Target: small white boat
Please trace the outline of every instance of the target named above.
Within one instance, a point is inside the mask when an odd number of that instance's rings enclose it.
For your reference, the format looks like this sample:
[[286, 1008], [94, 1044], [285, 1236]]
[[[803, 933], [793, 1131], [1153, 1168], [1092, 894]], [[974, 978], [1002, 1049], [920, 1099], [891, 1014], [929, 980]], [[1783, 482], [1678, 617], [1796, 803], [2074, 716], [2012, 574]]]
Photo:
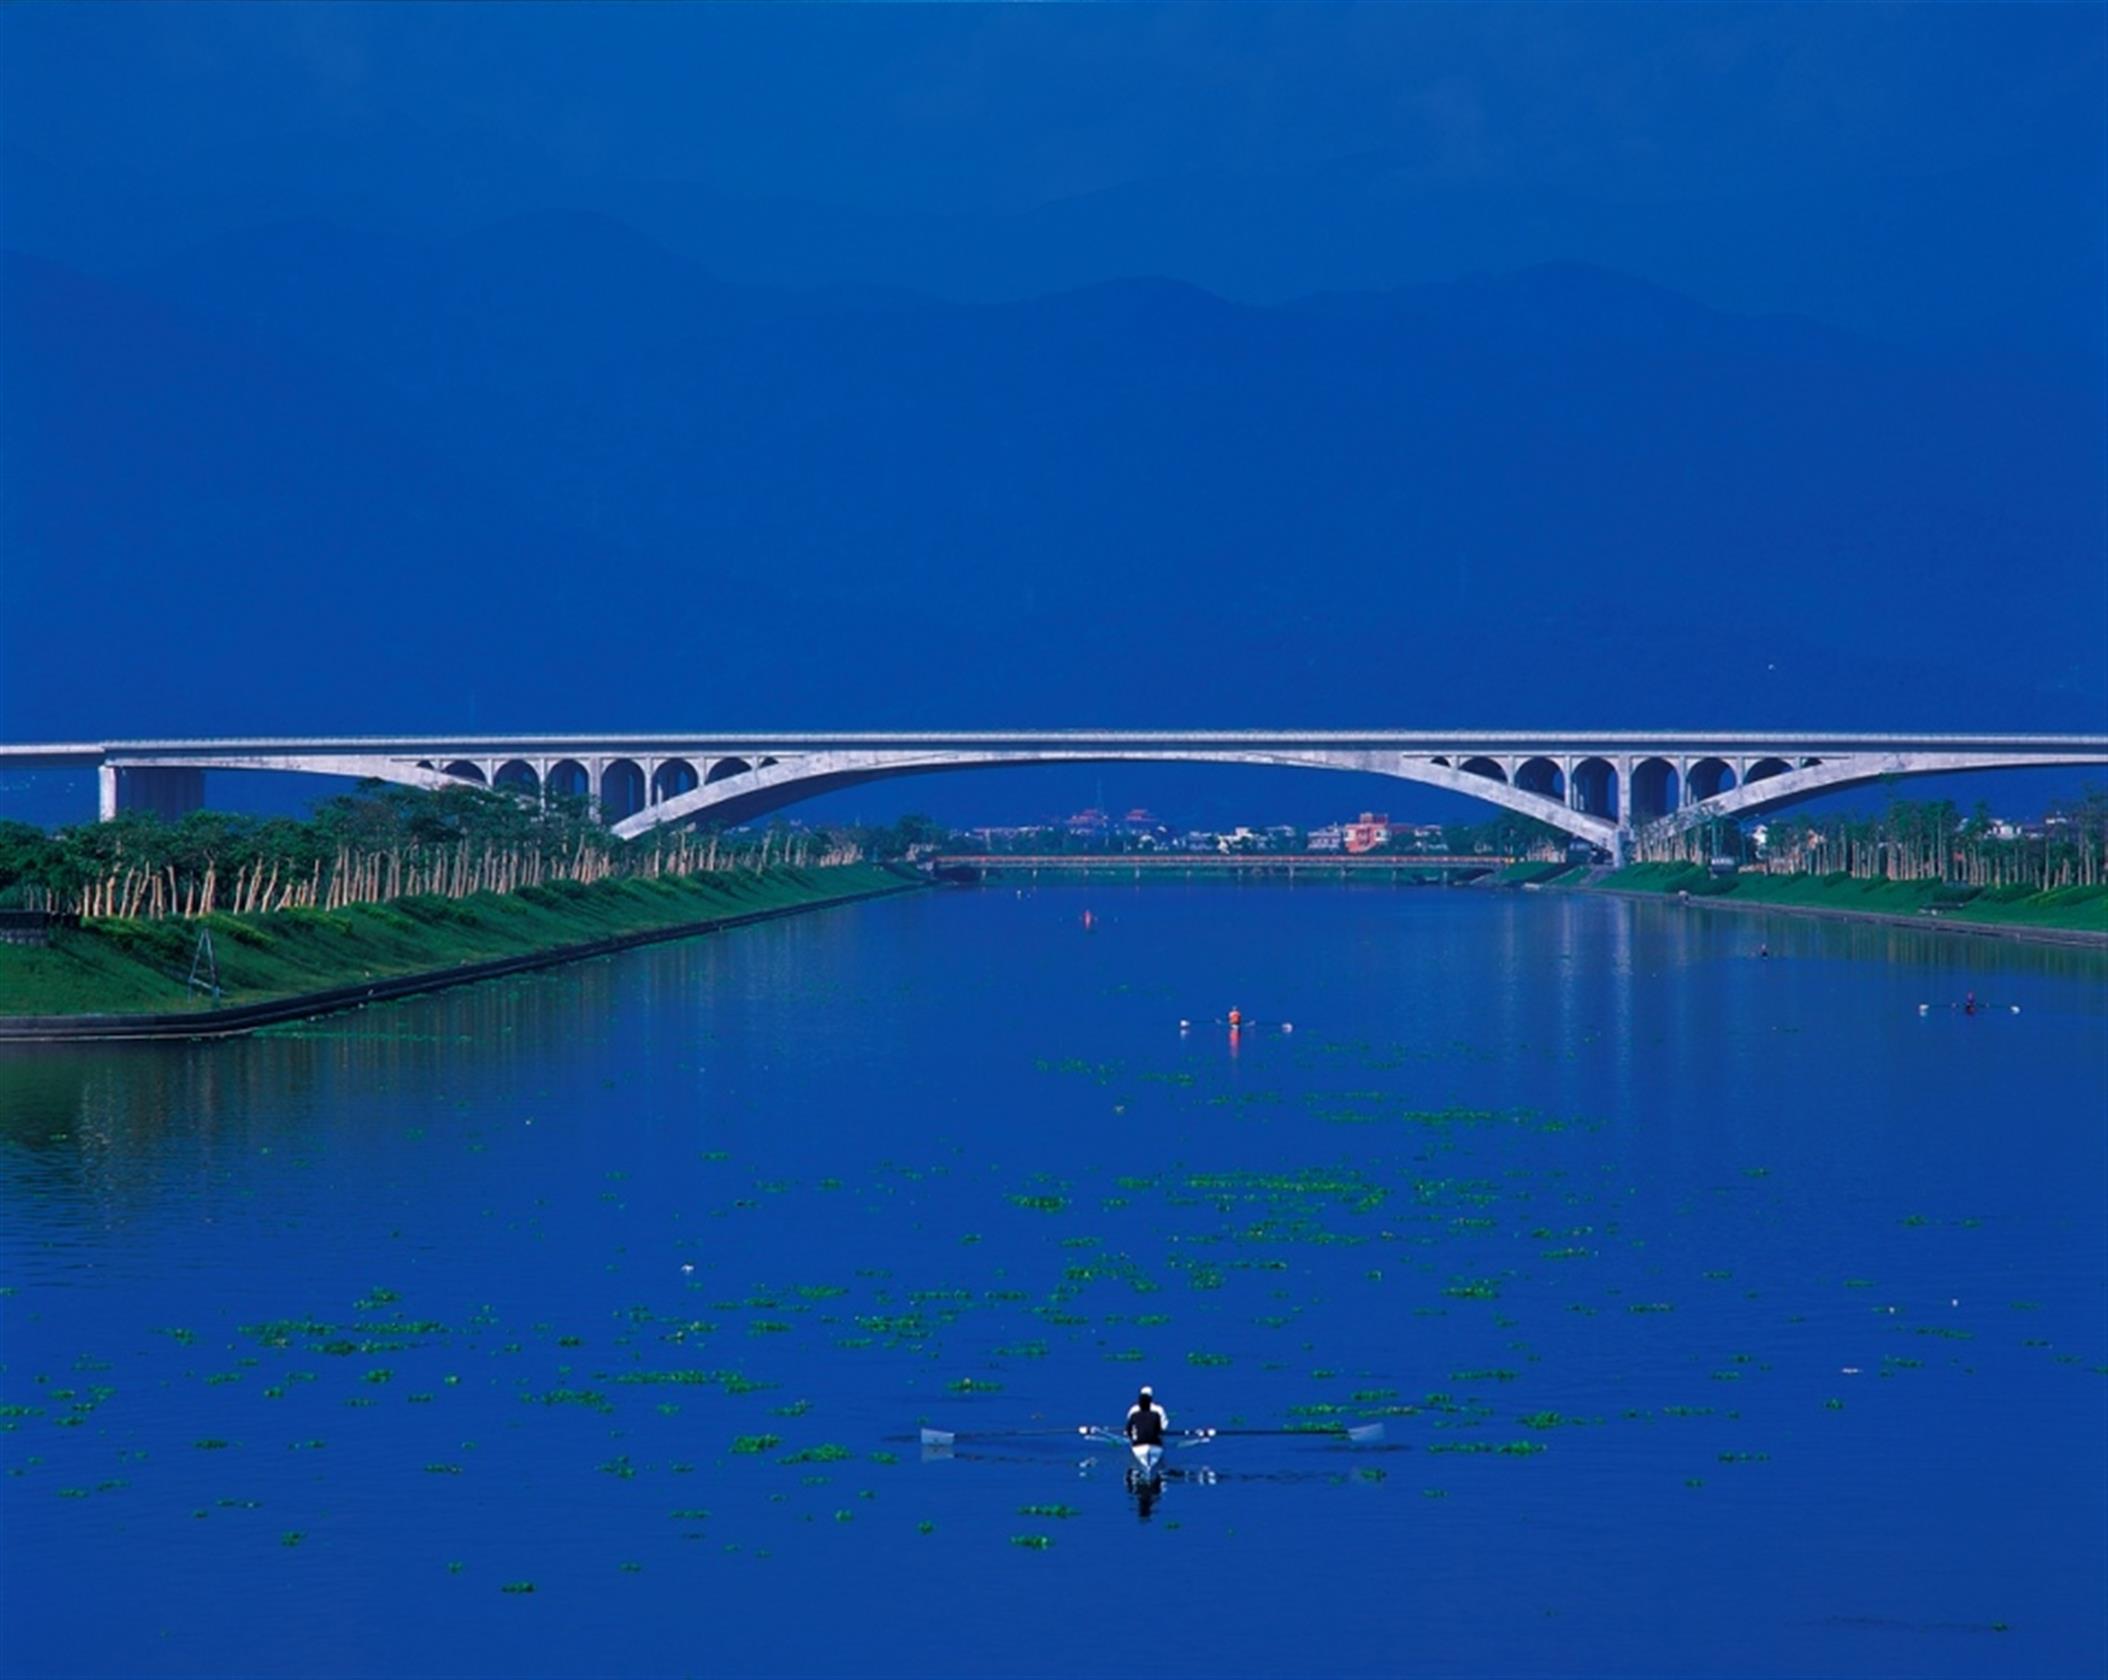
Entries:
[[1136, 1468], [1142, 1475], [1154, 1477], [1158, 1473], [1164, 1451], [1162, 1444], [1130, 1442], [1129, 1446]]

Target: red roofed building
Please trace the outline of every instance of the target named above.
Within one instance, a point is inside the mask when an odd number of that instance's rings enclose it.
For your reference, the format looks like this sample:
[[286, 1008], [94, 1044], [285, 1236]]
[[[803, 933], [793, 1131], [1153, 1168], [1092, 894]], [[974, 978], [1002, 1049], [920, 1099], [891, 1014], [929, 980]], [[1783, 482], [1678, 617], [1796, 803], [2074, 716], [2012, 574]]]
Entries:
[[1357, 821], [1344, 825], [1344, 848], [1347, 853], [1360, 854], [1379, 849], [1388, 844], [1391, 836], [1391, 824], [1387, 814], [1363, 812]]

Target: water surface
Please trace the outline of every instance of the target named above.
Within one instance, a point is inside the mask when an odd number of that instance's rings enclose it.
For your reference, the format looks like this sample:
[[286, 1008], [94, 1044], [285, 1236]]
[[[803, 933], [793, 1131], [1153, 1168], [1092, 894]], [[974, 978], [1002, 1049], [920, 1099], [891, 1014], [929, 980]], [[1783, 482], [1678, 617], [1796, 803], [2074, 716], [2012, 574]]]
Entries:
[[[0, 1059], [0, 1666], [12, 1674], [1128, 1674], [2098, 1674], [2108, 1659], [2097, 1588], [2108, 1566], [2107, 998], [2097, 957], [2007, 942], [1619, 901], [1370, 887], [1098, 885], [944, 893], [858, 906], [204, 1047], [67, 1048]], [[918, 1424], [967, 1432], [1117, 1421], [1138, 1381], [1152, 1381], [1178, 1424], [1385, 1423], [1369, 1448], [1320, 1434], [1218, 1441], [1147, 1497], [1065, 1434], [996, 1438], [925, 1459]], [[1233, 1003], [1260, 1025], [1233, 1038], [1216, 1022]]]

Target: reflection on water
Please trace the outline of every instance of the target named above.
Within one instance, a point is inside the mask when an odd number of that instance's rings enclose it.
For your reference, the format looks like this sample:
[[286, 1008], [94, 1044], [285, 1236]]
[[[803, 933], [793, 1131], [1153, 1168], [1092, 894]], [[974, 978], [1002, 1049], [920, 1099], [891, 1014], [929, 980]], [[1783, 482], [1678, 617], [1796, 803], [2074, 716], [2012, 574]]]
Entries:
[[[0, 1051], [0, 1665], [12, 1672], [316, 1672], [1125, 1673], [1136, 1649], [1075, 1612], [1107, 1583], [1208, 1581], [1212, 1611], [1148, 1653], [1165, 1674], [1306, 1672], [1309, 1624], [1272, 1606], [1325, 1604], [1326, 1665], [1344, 1671], [2082, 1673], [2108, 1657], [2090, 1604], [2108, 1522], [2100, 1415], [2108, 1302], [2097, 1193], [2108, 1165], [2108, 997], [2094, 953], [1897, 928], [1533, 894], [1149, 883], [919, 895], [408, 1000], [224, 1044]], [[1141, 1378], [1184, 1420], [1236, 1428], [1389, 1419], [1383, 1447], [1239, 1437], [1145, 1480], [1108, 1454], [1079, 1464], [1072, 1429], [1123, 1409]], [[129, 1617], [81, 1634], [77, 1583], [119, 1554], [153, 1561], [128, 1582]], [[907, 1450], [919, 1427], [1045, 1431], [997, 1448]], [[256, 1603], [347, 1606], [321, 1640]], [[1973, 992], [2024, 1012], [1967, 1018], [1938, 1006]], [[929, 1616], [931, 1580], [977, 1584]]]

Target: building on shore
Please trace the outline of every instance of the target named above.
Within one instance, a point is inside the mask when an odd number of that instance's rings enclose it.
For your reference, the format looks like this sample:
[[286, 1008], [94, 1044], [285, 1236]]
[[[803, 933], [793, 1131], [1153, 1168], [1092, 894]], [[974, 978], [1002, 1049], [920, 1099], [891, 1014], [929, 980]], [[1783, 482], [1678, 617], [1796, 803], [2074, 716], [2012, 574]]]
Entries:
[[1343, 826], [1343, 848], [1347, 853], [1359, 855], [1388, 846], [1392, 836], [1392, 827], [1388, 815], [1364, 811], [1357, 820]]

